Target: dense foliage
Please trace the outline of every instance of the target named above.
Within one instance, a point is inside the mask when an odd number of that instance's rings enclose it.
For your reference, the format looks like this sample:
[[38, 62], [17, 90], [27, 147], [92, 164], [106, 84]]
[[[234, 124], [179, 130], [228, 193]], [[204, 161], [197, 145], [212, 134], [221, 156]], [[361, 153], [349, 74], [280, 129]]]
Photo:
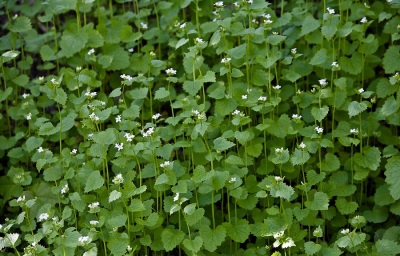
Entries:
[[328, 0], [321, 1], [303, 0], [278, 1], [246, 0], [217, 2], [204, 0], [66, 0], [26, 1], [2, 0], [1, 5], [0, 55], [1, 70], [0, 93], [0, 212], [0, 250], [3, 255], [327, 255], [400, 255], [400, 171], [399, 135], [400, 33], [399, 0], [382, 1]]

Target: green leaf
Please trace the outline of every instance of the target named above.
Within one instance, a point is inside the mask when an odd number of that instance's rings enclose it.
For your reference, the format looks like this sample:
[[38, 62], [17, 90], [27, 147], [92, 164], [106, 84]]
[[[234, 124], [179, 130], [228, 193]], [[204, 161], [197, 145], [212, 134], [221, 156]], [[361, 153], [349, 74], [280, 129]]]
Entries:
[[190, 39], [182, 38], [177, 42], [177, 43], [175, 47], [175, 49], [177, 49], [186, 44], [189, 40]]
[[323, 192], [317, 192], [314, 194], [314, 198], [311, 202], [307, 200], [305, 204], [307, 208], [308, 208], [311, 210], [328, 210], [329, 204], [329, 198], [327, 194]]
[[161, 237], [162, 243], [163, 241], [165, 251], [172, 251], [175, 247], [181, 243], [185, 236], [185, 233], [184, 233], [180, 230], [169, 228], [165, 228], [162, 232]]
[[335, 204], [338, 210], [342, 215], [346, 215], [354, 213], [357, 209], [358, 208], [358, 204], [357, 203], [352, 201], [348, 202], [345, 198], [341, 197], [340, 197], [336, 200]]
[[310, 170], [309, 172], [308, 170], [306, 177], [307, 175], [307, 180], [310, 185], [315, 185], [319, 183], [324, 180], [325, 176], [326, 178], [326, 173], [324, 172], [319, 173], [321, 174], [317, 174], [315, 170]]
[[203, 218], [205, 211], [203, 208], [201, 208], [194, 210], [195, 211], [191, 214], [186, 216], [186, 221], [189, 226], [192, 226], [196, 224]]
[[29, 138], [27, 138], [29, 139], [25, 142], [26, 146], [28, 152], [30, 152], [34, 149], [38, 148], [41, 144], [42, 145], [44, 139], [42, 138], [38, 138], [33, 136]]
[[223, 223], [223, 225], [226, 231], [226, 234], [234, 241], [239, 243], [243, 243], [248, 239], [250, 232], [250, 226], [248, 221], [244, 219], [243, 219], [236, 221], [233, 226], [231, 223]]
[[225, 241], [226, 233], [226, 231], [223, 226], [219, 225], [214, 230], [210, 228], [210, 227], [206, 225], [202, 225], [199, 231], [204, 243], [204, 246], [207, 251], [214, 252], [217, 248], [219, 246]]
[[289, 201], [291, 197], [294, 193], [294, 191], [293, 187], [290, 186], [285, 184], [284, 182], [280, 182], [276, 185], [272, 186], [270, 193], [272, 197], [280, 197], [285, 199]]
[[60, 165], [56, 165], [45, 169], [43, 173], [44, 180], [47, 181], [56, 181], [62, 178], [63, 174], [62, 170]]
[[337, 31], [337, 27], [335, 25], [329, 24], [327, 25], [322, 26], [321, 31], [323, 36], [329, 41], [331, 40]]
[[377, 170], [379, 166], [381, 159], [381, 153], [378, 147], [367, 147], [365, 148], [364, 148], [362, 153], [357, 153], [353, 156], [355, 163], [356, 163], [362, 167], [367, 168], [373, 171]]
[[86, 181], [84, 192], [87, 193], [91, 191], [95, 190], [103, 186], [104, 184], [104, 179], [101, 175], [99, 171], [93, 171], [88, 177]]
[[219, 137], [213, 141], [214, 145], [214, 149], [218, 151], [223, 151], [228, 149], [236, 145], [234, 144], [236, 143], [231, 142], [226, 139], [222, 137]]
[[46, 122], [40, 126], [38, 134], [41, 135], [51, 135], [56, 133], [60, 130], [53, 126], [53, 124], [49, 122]]
[[322, 166], [319, 167], [324, 171], [328, 172], [332, 172], [338, 170], [340, 167], [340, 161], [338, 157], [332, 153], [327, 153], [325, 156], [325, 158], [322, 162]]
[[216, 81], [215, 72], [209, 70], [204, 76], [205, 77], [201, 77], [200, 80], [201, 82], [202, 80], [202, 83], [214, 82]]
[[327, 57], [326, 49], [324, 48], [323, 48], [318, 51], [317, 51], [311, 60], [309, 64], [314, 65], [319, 65], [324, 64], [327, 60], [328, 55]]
[[263, 147], [264, 146], [260, 143], [256, 144], [253, 144], [246, 147], [246, 150], [247, 154], [253, 157], [258, 157], [260, 156], [262, 152]]
[[387, 98], [384, 104], [380, 110], [380, 113], [386, 117], [398, 111], [398, 110], [400, 106], [400, 102], [393, 97], [395, 96], [389, 96], [391, 97]]
[[103, 55], [98, 58], [98, 63], [104, 68], [108, 68], [111, 64], [113, 60], [113, 57], [109, 55]]
[[203, 84], [198, 80], [192, 81], [186, 80], [183, 85], [183, 88], [189, 95], [194, 96], [196, 95], [201, 88]]
[[199, 252], [203, 244], [203, 240], [200, 236], [196, 236], [194, 240], [184, 239], [183, 243], [182, 243], [185, 247], [186, 248], [190, 251], [194, 253], [195, 253]]
[[98, 251], [97, 247], [92, 247], [91, 249], [85, 252], [82, 256], [96, 256], [98, 255]]
[[10, 26], [10, 31], [17, 33], [25, 32], [31, 29], [32, 29], [32, 27], [31, 22], [29, 18], [25, 16], [20, 16], [18, 17], [17, 17], [14, 24]]
[[3, 59], [3, 63], [5, 63], [17, 57], [20, 53], [19, 51], [11, 50], [12, 51], [8, 51], [2, 54]]
[[[129, 238], [127, 234], [125, 233], [120, 233], [122, 234], [117, 233], [116, 235], [111, 238], [107, 244], [107, 248], [111, 251], [110, 255], [120, 256], [125, 255], [126, 249], [129, 244]], [[110, 225], [113, 227], [118, 227], [116, 226]]]
[[314, 31], [319, 28], [321, 24], [320, 21], [316, 20], [312, 15], [307, 15], [307, 16], [304, 20], [302, 24], [300, 36], [306, 35]]
[[359, 64], [362, 63], [362, 57], [361, 53], [355, 52], [350, 59], [345, 56], [341, 56], [338, 61], [339, 65], [341, 68], [341, 70], [343, 70], [351, 74], [356, 75], [360, 73], [361, 73], [363, 66]]
[[313, 107], [312, 108], [311, 113], [316, 120], [320, 122], [325, 118], [329, 111], [329, 107], [327, 106], [325, 106], [321, 108]]
[[399, 156], [395, 156], [390, 158], [385, 166], [386, 169], [385, 174], [386, 178], [385, 180], [388, 185], [389, 183], [389, 187], [390, 195], [394, 198], [392, 199], [399, 200], [400, 198], [400, 171], [399, 173], [400, 167], [400, 158]]
[[246, 52], [246, 43], [245, 43], [229, 50], [228, 51], [229, 56], [230, 56], [235, 59], [241, 59], [244, 55]]
[[348, 113], [350, 117], [350, 118], [359, 114], [367, 109], [367, 106], [365, 102], [361, 102], [353, 101], [349, 103], [348, 108]]
[[75, 54], [84, 49], [86, 44], [88, 40], [88, 36], [87, 33], [78, 33], [77, 31], [73, 32], [66, 30], [65, 30], [61, 38], [60, 42], [61, 52], [64, 56], [68, 58], [71, 57]]
[[121, 192], [114, 190], [110, 193], [108, 202], [110, 203], [120, 198], [122, 194]]
[[54, 100], [58, 103], [64, 106], [66, 103], [67, 99], [67, 95], [63, 89], [59, 87], [57, 89], [56, 87], [56, 92], [55, 92], [56, 94]]
[[116, 140], [116, 136], [114, 130], [116, 129], [112, 129], [110, 128], [105, 131], [102, 131], [98, 133], [93, 135], [93, 141], [101, 145], [106, 145], [113, 144]]
[[220, 30], [216, 30], [213, 34], [210, 39], [209, 45], [211, 46], [216, 45], [218, 44], [221, 38], [221, 34]]
[[169, 90], [168, 92], [164, 87], [162, 87], [158, 89], [155, 93], [154, 99], [163, 99], [169, 96], [170, 94]]
[[113, 98], [118, 97], [121, 95], [121, 88], [117, 88], [115, 89], [110, 93], [109, 97]]
[[293, 165], [302, 165], [306, 163], [309, 159], [310, 158], [310, 154], [306, 151], [302, 150], [300, 150], [296, 148], [294, 152], [291, 157], [291, 161]]
[[398, 61], [400, 58], [400, 46], [396, 45], [393, 45], [388, 48], [384, 55], [382, 63], [386, 74], [390, 74], [395, 73], [395, 72], [400, 70], [400, 62]]
[[377, 251], [378, 255], [392, 256], [400, 254], [400, 245], [395, 241], [390, 240], [386, 239], [380, 239], [382, 240], [378, 240], [375, 244]]
[[0, 102], [1, 102], [8, 98], [8, 96], [10, 96], [13, 90], [13, 88], [12, 87], [8, 87], [5, 91], [0, 90]]
[[124, 50], [121, 46], [113, 44], [109, 44], [111, 45], [105, 45], [103, 49], [103, 53], [112, 57], [112, 61], [110, 65], [107, 68], [107, 70], [116, 71], [114, 70], [119, 70], [127, 68], [130, 64], [129, 60], [129, 56], [128, 52]]
[[229, 99], [223, 99], [216, 101], [215, 106], [215, 110], [216, 114], [223, 116], [229, 115], [230, 114], [236, 109], [238, 105], [236, 101], [232, 98], [227, 98]]
[[55, 59], [55, 50], [51, 48], [47, 45], [43, 45], [40, 50], [40, 54], [41, 56], [43, 61], [50, 61]]
[[307, 255], [313, 255], [317, 253], [317, 252], [321, 250], [322, 246], [319, 244], [317, 244], [311, 241], [307, 241], [309, 242], [305, 242], [304, 245], [305, 251]]

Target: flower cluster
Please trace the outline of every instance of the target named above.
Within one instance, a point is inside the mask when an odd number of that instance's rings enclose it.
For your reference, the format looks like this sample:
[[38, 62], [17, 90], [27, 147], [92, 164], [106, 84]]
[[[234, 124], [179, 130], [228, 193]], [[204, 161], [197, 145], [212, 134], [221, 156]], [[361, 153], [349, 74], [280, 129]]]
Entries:
[[154, 127], [149, 127], [147, 131], [143, 130], [140, 131], [143, 137], [150, 137], [154, 132]]
[[113, 183], [119, 185], [117, 184], [122, 184], [124, 181], [124, 179], [121, 173], [118, 174], [114, 177], [112, 181]]

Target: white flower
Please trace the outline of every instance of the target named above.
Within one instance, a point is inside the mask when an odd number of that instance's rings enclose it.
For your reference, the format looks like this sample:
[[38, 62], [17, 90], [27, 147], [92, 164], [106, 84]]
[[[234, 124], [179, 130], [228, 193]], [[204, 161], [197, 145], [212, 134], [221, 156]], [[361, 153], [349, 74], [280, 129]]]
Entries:
[[90, 225], [95, 226], [99, 224], [99, 221], [95, 220], [91, 220], [90, 223]]
[[31, 120], [32, 116], [32, 114], [30, 112], [26, 117], [27, 120]]
[[152, 119], [156, 120], [162, 116], [160, 113], [157, 113], [153, 115], [152, 118]]
[[197, 44], [203, 43], [204, 42], [203, 39], [199, 38], [196, 38], [195, 41]]
[[140, 25], [144, 30], [148, 29], [148, 25], [146, 23], [142, 22], [140, 22]]
[[279, 242], [281, 241], [277, 240], [273, 243], [273, 247], [275, 248], [279, 247], [281, 243]]
[[240, 7], [240, 4], [238, 2], [234, 2], [233, 4], [236, 8]]
[[[274, 177], [275, 181], [280, 182], [278, 181], [283, 181], [284, 178], [283, 178], [279, 176], [276, 176]], [[282, 230], [281, 232], [283, 232]], [[283, 236], [283, 233], [282, 234]]]
[[115, 148], [119, 149], [117, 150], [119, 151], [123, 149], [123, 143], [121, 142], [120, 144], [116, 143], [115, 146]]
[[214, 6], [219, 7], [223, 7], [224, 5], [225, 4], [221, 1], [219, 1], [215, 3]]
[[18, 197], [16, 201], [17, 201], [17, 203], [21, 202], [25, 202], [25, 196], [24, 195], [20, 197]]
[[335, 14], [335, 10], [328, 7], [327, 9], [328, 13], [332, 15], [333, 14]]
[[41, 147], [39, 147], [38, 150], [39, 153], [41, 153], [45, 150]]
[[134, 48], [129, 48], [128, 51], [129, 52], [131, 53], [134, 52]]
[[129, 133], [125, 133], [124, 137], [125, 137], [128, 142], [131, 142], [135, 136], [136, 135], [133, 135]]
[[117, 174], [113, 179], [112, 182], [115, 184], [122, 184], [124, 181], [124, 179], [121, 173]]
[[271, 87], [276, 90], [277, 90], [281, 89], [281, 86], [280, 85], [276, 85], [276, 86]]
[[117, 115], [117, 118], [116, 116], [115, 120], [117, 123], [121, 122], [121, 115]]
[[81, 66], [77, 66], [76, 68], [76, 72], [80, 72], [82, 69], [82, 67]]
[[228, 58], [223, 58], [221, 61], [221, 63], [226, 64], [230, 62], [231, 60], [231, 58], [227, 57]]
[[99, 202], [94, 202], [88, 205], [89, 210], [90, 208], [91, 210], [99, 207]]
[[276, 148], [275, 151], [277, 153], [283, 153], [284, 149], [283, 147], [281, 148]]
[[127, 251], [130, 252], [132, 251], [132, 248], [129, 244], [127, 247]]
[[319, 82], [321, 86], [326, 86], [328, 83], [326, 78], [323, 79], [318, 80], [318, 82]]
[[233, 183], [237, 181], [236, 177], [232, 177], [229, 181], [229, 183]]
[[232, 114], [233, 115], [241, 115], [241, 111], [240, 111], [236, 109]]
[[241, 97], [243, 100], [247, 99], [247, 95], [242, 95]]
[[197, 110], [193, 110], [191, 111], [193, 115], [198, 115], [201, 113]]
[[272, 24], [273, 22], [273, 21], [269, 19], [265, 19], [264, 22], [266, 24]]
[[266, 101], [267, 99], [267, 97], [265, 96], [260, 96], [258, 99], [258, 101]]
[[81, 244], [82, 245], [86, 245], [90, 243], [91, 241], [90, 237], [88, 236], [82, 236], [78, 238], [78, 240]]
[[31, 94], [29, 94], [23, 93], [22, 97], [25, 99]]
[[51, 82], [56, 85], [57, 84], [59, 84], [57, 80], [54, 78], [53, 79], [52, 77]]
[[91, 92], [88, 90], [84, 95], [85, 97], [90, 98], [90, 99], [95, 97], [97, 94], [97, 92]]
[[73, 155], [75, 155], [77, 153], [77, 149], [72, 149], [74, 150], [71, 150], [70, 154]]
[[360, 23], [367, 23], [368, 21], [366, 17], [363, 17], [360, 21]]
[[134, 78], [129, 75], [123, 74], [119, 76], [121, 77], [120, 78], [124, 79], [125, 80], [132, 81], [133, 79]]
[[49, 218], [49, 214], [47, 213], [41, 213], [39, 216], [38, 221], [40, 222], [44, 220], [47, 220]]
[[345, 235], [349, 233], [351, 231], [348, 229], [344, 229], [341, 231], [342, 232], [340, 233]]
[[295, 55], [297, 52], [297, 48], [293, 48], [292, 50], [291, 48], [291, 54]]
[[294, 119], [299, 120], [303, 117], [302, 116], [297, 114], [293, 114], [292, 117]]
[[365, 89], [361, 88], [359, 89], [358, 90], [359, 95], [360, 94], [364, 92], [364, 90]]
[[179, 193], [176, 193], [176, 194], [173, 199], [174, 203], [175, 202], [179, 200]]
[[314, 128], [317, 133], [322, 133], [323, 132], [323, 128], [321, 128], [318, 126]]
[[299, 146], [299, 147], [303, 149], [306, 148], [306, 144], [303, 142], [301, 142]]
[[90, 119], [94, 121], [99, 121], [99, 118], [93, 111], [89, 116]]
[[284, 231], [280, 231], [278, 232], [273, 234], [274, 239], [276, 239], [280, 238], [284, 235]]
[[333, 61], [331, 65], [333, 69], [340, 69], [340, 68], [339, 64], [335, 61], [334, 63]]
[[354, 134], [358, 134], [359, 130], [358, 132], [358, 129], [350, 129], [350, 133]]
[[65, 194], [69, 191], [69, 187], [67, 183], [64, 187], [63, 185], [63, 188], [61, 190], [61, 194]]
[[171, 68], [170, 68], [165, 71], [168, 76], [175, 75], [176, 75], [177, 71], [175, 69]]
[[142, 135], [143, 137], [147, 137], [151, 136], [154, 132], [154, 127], [149, 127], [147, 131], [141, 130]]
[[44, 79], [43, 75], [42, 77], [41, 75], [38, 79], [40, 80], [38, 81], [43, 81]]
[[87, 54], [90, 55], [91, 55], [95, 53], [95, 50], [93, 48], [89, 50]]
[[160, 164], [161, 169], [162, 168], [165, 168], [169, 166], [170, 166], [170, 161], [165, 161], [165, 162]]
[[252, 4], [253, 2], [253, 0], [247, 0], [248, 5], [249, 4]]
[[291, 239], [293, 238], [287, 237], [282, 245], [282, 248], [285, 248], [283, 249], [295, 246], [295, 244], [293, 240]]
[[185, 22], [186, 23], [182, 23], [179, 27], [180, 29], [184, 29], [185, 28], [187, 23]]

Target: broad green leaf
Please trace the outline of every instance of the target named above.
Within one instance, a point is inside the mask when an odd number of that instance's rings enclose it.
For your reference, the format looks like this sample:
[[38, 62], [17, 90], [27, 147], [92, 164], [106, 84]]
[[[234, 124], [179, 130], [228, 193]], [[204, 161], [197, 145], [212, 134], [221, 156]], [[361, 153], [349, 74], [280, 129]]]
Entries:
[[29, 18], [25, 16], [20, 16], [18, 17], [17, 17], [14, 23], [10, 27], [10, 31], [17, 33], [25, 32], [31, 29], [32, 29], [32, 27], [31, 22]]
[[351, 117], [355, 116], [359, 114], [367, 109], [367, 106], [365, 102], [361, 102], [353, 101], [349, 103], [348, 108], [348, 113], [350, 117]]
[[377, 251], [378, 255], [392, 256], [400, 254], [400, 246], [398, 243], [398, 242], [386, 239], [379, 239], [375, 244]]
[[385, 174], [386, 177], [385, 182], [389, 184], [389, 188], [390, 194], [393, 198], [393, 199], [398, 200], [400, 199], [400, 171], [399, 173], [400, 167], [400, 158], [399, 156], [395, 156], [390, 158], [385, 166], [386, 169]]
[[300, 150], [296, 148], [290, 159], [293, 165], [302, 165], [306, 163], [309, 159], [310, 158], [310, 154], [306, 151], [302, 150]]
[[207, 251], [214, 252], [225, 240], [226, 235], [226, 231], [223, 226], [220, 225], [213, 229], [203, 224], [200, 228], [200, 236], [202, 237], [204, 244], [204, 246]]
[[186, 248], [190, 251], [194, 253], [197, 253], [201, 248], [203, 244], [203, 239], [199, 236], [198, 236], [194, 238], [196, 239], [191, 240], [189, 239], [184, 239], [183, 243], [182, 243], [185, 247]]
[[82, 256], [96, 256], [98, 255], [98, 251], [97, 247], [92, 247], [92, 248], [84, 253], [83, 254]]
[[8, 96], [10, 96], [13, 90], [13, 88], [12, 87], [8, 87], [5, 91], [0, 90], [0, 102], [1, 102], [8, 98]]
[[114, 70], [119, 70], [127, 68], [130, 64], [129, 60], [129, 56], [128, 52], [124, 50], [121, 46], [113, 44], [108, 44], [110, 45], [105, 45], [103, 48], [103, 53], [112, 57], [112, 61], [110, 65], [107, 68], [107, 70], [116, 71]]
[[40, 50], [40, 54], [41, 56], [43, 61], [50, 61], [55, 59], [55, 50], [51, 48], [47, 45], [43, 45]]
[[322, 34], [327, 40], [331, 40], [337, 31], [337, 27], [335, 25], [329, 24], [327, 25], [322, 26], [321, 30]]
[[8, 51], [2, 54], [3, 63], [5, 63], [17, 57], [20, 53], [19, 51], [11, 50], [12, 51]]
[[291, 197], [294, 193], [294, 191], [293, 187], [290, 186], [285, 184], [284, 182], [280, 182], [276, 185], [272, 186], [270, 193], [272, 197], [280, 197], [285, 199], [289, 201]]
[[169, 90], [168, 92], [164, 87], [160, 88], [155, 92], [154, 100], [155, 99], [163, 99], [169, 96], [170, 94]]
[[319, 28], [320, 24], [321, 24], [320, 21], [316, 20], [312, 15], [307, 15], [307, 16], [304, 20], [302, 24], [301, 31], [301, 36], [306, 35], [314, 31]]
[[388, 96], [393, 95], [398, 89], [398, 85], [396, 84], [391, 84], [389, 80], [386, 78], [380, 78], [377, 84], [376, 93], [378, 98], [384, 98]]
[[393, 97], [395, 96], [390, 96], [392, 97], [387, 98], [384, 104], [380, 110], [380, 113], [386, 117], [394, 113], [398, 110], [400, 106], [400, 102]]
[[317, 51], [313, 57], [310, 62], [311, 65], [319, 65], [324, 64], [327, 60], [328, 55], [327, 57], [326, 49], [324, 48], [323, 48], [318, 51]]
[[263, 146], [260, 142], [259, 144], [253, 144], [246, 147], [246, 150], [247, 154], [253, 157], [258, 157], [260, 156], [262, 152]]
[[[120, 256], [125, 255], [126, 249], [129, 244], [129, 238], [127, 234], [125, 233], [118, 233], [112, 237], [107, 244], [107, 248], [109, 249], [111, 253], [110, 252], [111, 255]], [[114, 226], [110, 225], [113, 227], [117, 227], [118, 226]]]
[[103, 186], [104, 184], [104, 179], [101, 175], [99, 171], [93, 171], [88, 177], [86, 181], [85, 186], [84, 192], [87, 193], [91, 191], [95, 190]]
[[110, 193], [108, 201], [110, 203], [120, 198], [122, 194], [121, 192], [114, 190]]
[[109, 97], [113, 98], [115, 97], [119, 97], [121, 94], [121, 88], [117, 88], [115, 89], [110, 93]]
[[229, 50], [228, 51], [229, 56], [230, 56], [235, 59], [241, 59], [244, 55], [246, 52], [246, 48], [247, 44], [245, 43]]
[[38, 148], [42, 144], [44, 140], [43, 138], [38, 138], [33, 136], [29, 138], [25, 143], [26, 147], [28, 152], [30, 152], [34, 149]]
[[355, 163], [356, 163], [362, 167], [367, 168], [373, 171], [377, 170], [379, 166], [381, 159], [381, 153], [378, 147], [365, 147], [362, 153], [357, 153], [353, 156]]
[[234, 144], [236, 143], [231, 142], [226, 139], [222, 137], [218, 137], [220, 138], [215, 139], [213, 143], [214, 143], [214, 149], [218, 151], [223, 151], [228, 149], [236, 145]]
[[55, 92], [56, 94], [54, 100], [58, 103], [62, 105], [65, 105], [67, 100], [67, 94], [65, 92], [62, 88], [58, 87]]
[[400, 59], [400, 46], [396, 45], [391, 45], [393, 46], [389, 46], [389, 47], [386, 51], [383, 58], [383, 62], [382, 63], [386, 74], [391, 74], [395, 72], [400, 70], [400, 64], [398, 60]]
[[186, 44], [189, 40], [190, 39], [182, 38], [177, 42], [177, 43], [175, 47], [175, 49], [177, 49]]
[[311, 113], [315, 119], [319, 122], [320, 122], [325, 118], [329, 111], [329, 107], [327, 106], [325, 106], [320, 108], [314, 107], [311, 109]]
[[352, 201], [348, 202], [345, 198], [341, 197], [340, 197], [336, 200], [335, 204], [338, 210], [341, 214], [346, 215], [354, 213], [357, 209], [358, 208], [358, 204], [357, 203]]
[[319, 244], [317, 244], [312, 241], [307, 241], [309, 242], [305, 242], [304, 245], [305, 251], [307, 255], [313, 255], [317, 253], [317, 252], [321, 250], [322, 246]]
[[84, 49], [86, 44], [88, 40], [88, 36], [87, 33], [79, 33], [75, 31], [73, 32], [66, 30], [65, 30], [61, 38], [60, 43], [61, 51], [64, 56], [68, 58], [73, 56], [75, 54]]
[[56, 181], [62, 178], [63, 174], [62, 169], [60, 165], [56, 165], [45, 169], [43, 173], [43, 177], [45, 181]]
[[198, 223], [203, 217], [205, 213], [205, 210], [202, 208], [201, 208], [194, 210], [194, 212], [192, 214], [188, 215], [185, 217], [186, 221], [189, 226], [192, 226]]
[[328, 172], [332, 172], [338, 170], [340, 167], [340, 162], [339, 158], [335, 155], [331, 153], [327, 153], [325, 156], [325, 158], [322, 162], [322, 166], [319, 167], [324, 171]]
[[239, 243], [243, 243], [248, 239], [250, 232], [250, 226], [248, 221], [244, 219], [240, 219], [242, 220], [235, 221], [233, 224], [229, 223], [223, 223], [223, 225], [226, 231], [226, 234], [234, 241]]
[[343, 248], [347, 247], [348, 248], [353, 248], [358, 245], [362, 243], [365, 239], [366, 238], [366, 234], [364, 233], [358, 233], [352, 232], [340, 238], [336, 241], [336, 243], [339, 247]]
[[223, 99], [216, 101], [215, 106], [215, 110], [216, 114], [223, 116], [229, 115], [230, 114], [236, 109], [238, 105], [236, 101], [232, 98], [227, 98], [229, 99]]
[[185, 233], [184, 233], [180, 230], [169, 228], [165, 228], [162, 232], [161, 237], [162, 243], [163, 241], [165, 251], [171, 251], [177, 246], [181, 243], [185, 236]]
[[309, 172], [308, 170], [306, 177], [307, 175], [307, 180], [310, 185], [315, 185], [319, 183], [324, 180], [325, 176], [326, 176], [325, 172], [322, 172], [319, 174], [316, 173], [315, 170], [310, 170]]
[[276, 152], [276, 151], [268, 158], [275, 164], [281, 164], [285, 163], [290, 160], [289, 159], [290, 157], [288, 149], [284, 149], [283, 152]]
[[343, 70], [351, 74], [356, 75], [360, 73], [361, 73], [363, 66], [359, 64], [362, 62], [362, 57], [361, 53], [357, 53], [356, 51], [351, 57], [352, 58], [348, 58], [345, 56], [341, 56], [338, 61], [339, 65], [341, 68], [341, 70]]
[[102, 131], [92, 136], [94, 142], [95, 142], [101, 145], [106, 145], [113, 144], [116, 140], [116, 138], [114, 130], [109, 128], [105, 131]]
[[38, 134], [41, 135], [51, 135], [56, 133], [60, 130], [53, 126], [53, 124], [49, 122], [46, 122], [40, 126]]
[[192, 96], [196, 95], [203, 85], [201, 81], [197, 80], [193, 81], [186, 80], [183, 85], [183, 89], [190, 95]]
[[329, 198], [326, 193], [322, 192], [316, 192], [312, 201], [306, 201], [305, 205], [311, 210], [328, 210], [329, 204]]

